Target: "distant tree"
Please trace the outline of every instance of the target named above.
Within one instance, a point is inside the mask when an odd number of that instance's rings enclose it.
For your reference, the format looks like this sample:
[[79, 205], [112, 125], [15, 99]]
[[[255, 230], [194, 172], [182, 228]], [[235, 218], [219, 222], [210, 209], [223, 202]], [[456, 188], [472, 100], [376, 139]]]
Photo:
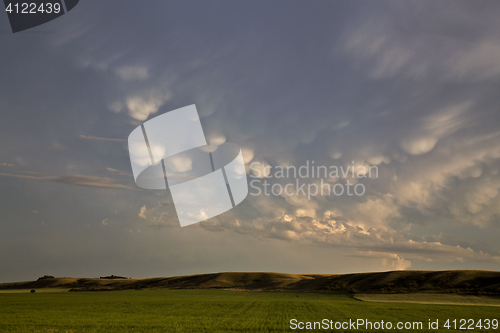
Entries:
[[113, 275], [109, 275], [111, 276], [100, 277], [100, 279], [129, 279], [126, 277]]
[[33, 289], [29, 292], [34, 293], [37, 291]]
[[49, 279], [53, 279], [54, 277], [55, 276], [45, 275], [37, 279], [40, 280]]

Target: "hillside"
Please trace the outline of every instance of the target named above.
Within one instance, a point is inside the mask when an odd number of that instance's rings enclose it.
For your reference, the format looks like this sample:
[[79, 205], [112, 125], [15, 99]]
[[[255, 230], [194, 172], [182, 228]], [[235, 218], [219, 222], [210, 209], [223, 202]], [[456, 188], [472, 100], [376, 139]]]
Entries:
[[453, 293], [479, 295], [500, 295], [500, 272], [492, 271], [460, 270], [458, 271], [400, 271], [335, 275], [313, 274], [255, 273], [219, 273], [172, 277], [147, 278], [143, 279], [108, 278], [45, 278], [34, 281], [0, 284], [0, 289], [29, 289], [52, 288], [67, 288], [73, 291], [94, 291], [140, 289], [222, 289], [256, 291], [280, 291], [362, 293], [404, 293], [427, 292]]

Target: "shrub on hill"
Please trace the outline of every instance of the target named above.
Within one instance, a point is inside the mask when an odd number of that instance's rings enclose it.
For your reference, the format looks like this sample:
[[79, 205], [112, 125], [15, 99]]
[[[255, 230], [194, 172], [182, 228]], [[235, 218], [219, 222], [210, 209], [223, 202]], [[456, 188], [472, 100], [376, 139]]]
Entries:
[[111, 276], [100, 277], [100, 279], [129, 279], [126, 277], [112, 275], [109, 275]]
[[45, 275], [37, 279], [40, 280], [49, 279], [53, 279], [54, 277], [55, 276]]

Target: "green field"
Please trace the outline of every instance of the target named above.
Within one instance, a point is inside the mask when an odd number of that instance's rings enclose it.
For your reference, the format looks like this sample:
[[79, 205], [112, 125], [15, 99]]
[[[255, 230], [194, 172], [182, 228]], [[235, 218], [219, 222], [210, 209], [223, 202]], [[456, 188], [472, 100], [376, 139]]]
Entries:
[[[67, 288], [44, 288], [40, 289], [36, 289], [36, 292], [41, 293], [58, 293], [67, 292], [70, 290]], [[29, 293], [32, 291], [29, 289], [0, 289], [0, 294], [14, 294], [25, 293]]]
[[496, 297], [484, 297], [469, 295], [425, 293], [415, 293], [411, 294], [358, 294], [353, 297], [356, 299], [371, 302], [385, 302], [410, 303], [433, 304], [449, 304], [472, 305], [500, 306], [500, 298]]
[[[126, 291], [61, 293], [0, 294], [0, 332], [258, 332], [290, 332], [290, 319], [295, 318], [299, 321], [320, 321], [326, 318], [336, 321], [363, 318], [374, 322], [382, 320], [395, 323], [399, 321], [422, 321], [425, 329], [417, 331], [428, 331], [426, 327], [429, 319], [439, 319], [442, 327], [445, 319], [491, 319], [500, 317], [499, 307], [486, 306], [384, 303], [358, 301], [349, 295], [335, 294], [278, 292], [262, 292], [207, 290], [153, 290], [133, 291]], [[493, 332], [498, 330], [487, 330], [475, 328], [474, 332]], [[361, 333], [371, 330], [360, 329]], [[325, 332], [330, 330], [318, 330]]]

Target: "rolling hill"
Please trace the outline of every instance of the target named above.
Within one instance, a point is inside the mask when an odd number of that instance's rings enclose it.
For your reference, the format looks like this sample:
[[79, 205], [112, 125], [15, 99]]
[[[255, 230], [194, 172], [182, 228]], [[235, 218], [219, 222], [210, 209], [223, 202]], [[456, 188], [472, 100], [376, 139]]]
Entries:
[[66, 288], [72, 291], [94, 291], [148, 289], [219, 289], [257, 291], [281, 291], [359, 293], [403, 293], [432, 292], [500, 296], [500, 272], [494, 271], [462, 270], [453, 271], [398, 271], [334, 275], [318, 274], [253, 273], [233, 272], [170, 277], [164, 277], [137, 279], [122, 278], [113, 276], [105, 278], [41, 278], [35, 281], [0, 284], [0, 290], [19, 289]]

